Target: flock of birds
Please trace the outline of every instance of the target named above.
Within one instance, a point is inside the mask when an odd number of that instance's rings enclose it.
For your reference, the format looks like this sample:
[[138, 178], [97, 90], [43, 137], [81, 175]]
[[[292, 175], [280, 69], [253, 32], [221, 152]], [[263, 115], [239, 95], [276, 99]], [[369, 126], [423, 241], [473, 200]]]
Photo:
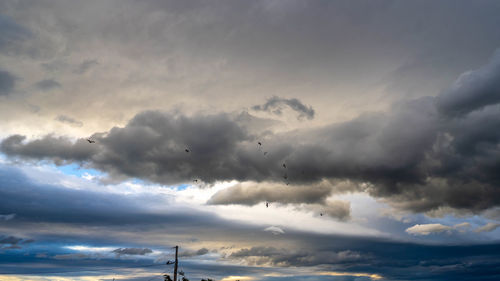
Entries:
[[[282, 166], [285, 170], [285, 172], [283, 176], [283, 178], [285, 181], [286, 185], [289, 185], [287, 169], [287, 167], [286, 163], [283, 163]], [[259, 151], [263, 150], [262, 149], [262, 142], [259, 141], [257, 142]], [[93, 144], [91, 143], [96, 143], [96, 141], [89, 138], [87, 138], [88, 143]], [[270, 203], [267, 200], [265, 203], [266, 208], [269, 208]], [[184, 152], [189, 153], [192, 151], [188, 148], [185, 148]], [[263, 155], [265, 156], [269, 153], [267, 151], [263, 151]], [[198, 179], [194, 179], [193, 182], [198, 183]], [[323, 216], [323, 213], [320, 213], [320, 216]], [[304, 173], [303, 170], [302, 173]]]

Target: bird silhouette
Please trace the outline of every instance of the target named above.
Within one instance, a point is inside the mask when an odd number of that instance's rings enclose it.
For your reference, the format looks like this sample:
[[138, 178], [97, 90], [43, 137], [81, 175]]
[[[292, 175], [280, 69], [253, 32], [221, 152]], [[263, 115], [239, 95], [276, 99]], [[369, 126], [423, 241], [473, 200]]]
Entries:
[[269, 152], [266, 151], [262, 154], [264, 154], [264, 156]]
[[90, 138], [86, 140], [90, 143], [95, 143], [95, 141], [90, 139]]
[[262, 146], [262, 143], [260, 142], [257, 143], [259, 144], [257, 145]]
[[195, 179], [192, 181], [197, 183], [198, 181], [198, 179]]
[[185, 151], [187, 153], [191, 152], [190, 151], [190, 150], [186, 148]]
[[285, 168], [286, 170], [287, 167], [285, 163], [282, 164], [283, 168]]
[[320, 213], [320, 216], [323, 216], [323, 213]]
[[266, 208], [270, 207], [269, 206], [269, 203], [267, 201], [266, 203]]

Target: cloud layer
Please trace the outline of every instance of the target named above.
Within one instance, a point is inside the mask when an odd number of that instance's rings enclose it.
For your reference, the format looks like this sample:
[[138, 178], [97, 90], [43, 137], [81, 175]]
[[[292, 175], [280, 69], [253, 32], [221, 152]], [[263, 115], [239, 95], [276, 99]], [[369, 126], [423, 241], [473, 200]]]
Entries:
[[[156, 111], [148, 111], [137, 115], [123, 128], [116, 127], [107, 132], [92, 135], [98, 143], [90, 144], [83, 139], [73, 142], [60, 137], [47, 136], [41, 139], [24, 142], [25, 136], [13, 135], [1, 142], [2, 152], [12, 157], [39, 160], [51, 160], [57, 163], [77, 163], [107, 172], [113, 179], [133, 177], [161, 183], [179, 183], [200, 179], [206, 182], [238, 180], [243, 181], [290, 183], [296, 185], [319, 182], [323, 179], [348, 179], [355, 183], [367, 182], [362, 189], [374, 196], [393, 200], [395, 206], [420, 212], [446, 207], [474, 211], [480, 211], [500, 204], [500, 192], [497, 187], [500, 182], [497, 171], [500, 135], [495, 129], [499, 122], [500, 113], [497, 99], [488, 98], [486, 103], [473, 107], [458, 117], [450, 116], [448, 112], [462, 111], [462, 102], [454, 102], [453, 96], [458, 100], [469, 99], [483, 93], [497, 93], [494, 81], [500, 71], [496, 65], [500, 59], [498, 52], [489, 64], [477, 70], [469, 72], [465, 83], [462, 76], [452, 87], [437, 98], [426, 97], [395, 104], [389, 112], [364, 114], [350, 121], [317, 128], [274, 134], [261, 135], [249, 132], [243, 123], [233, 115], [225, 114], [187, 116], [170, 114]], [[331, 191], [331, 187], [314, 186], [306, 189], [298, 188], [288, 194], [284, 187], [266, 188], [237, 186], [215, 195], [210, 201], [214, 204], [251, 204], [285, 195], [281, 201], [308, 203], [322, 201]], [[256, 142], [265, 139], [268, 154], [264, 156]], [[360, 185], [353, 184], [354, 190], [359, 190]]]

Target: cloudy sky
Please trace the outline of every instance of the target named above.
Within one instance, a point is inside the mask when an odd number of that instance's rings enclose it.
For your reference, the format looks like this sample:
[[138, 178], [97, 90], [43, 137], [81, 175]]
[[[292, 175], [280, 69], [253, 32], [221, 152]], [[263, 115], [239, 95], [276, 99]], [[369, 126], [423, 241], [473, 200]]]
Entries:
[[411, 1], [373, 0], [298, 1], [292, 0], [218, 1], [187, 0], [27, 1], [0, 1], [0, 280], [118, 280], [153, 281], [174, 270], [166, 261], [174, 259], [174, 246], [179, 245], [180, 268], [189, 280], [250, 281], [319, 280], [357, 281], [380, 280], [500, 280], [500, 272], [500, 8], [500, 2], [448, 0]]

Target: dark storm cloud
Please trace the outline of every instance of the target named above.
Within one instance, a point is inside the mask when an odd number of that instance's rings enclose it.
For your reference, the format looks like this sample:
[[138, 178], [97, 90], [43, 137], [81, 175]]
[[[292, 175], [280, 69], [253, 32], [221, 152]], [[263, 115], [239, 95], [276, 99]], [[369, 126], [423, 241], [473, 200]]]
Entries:
[[252, 265], [272, 265], [280, 267], [288, 267], [317, 266], [314, 271], [359, 272], [377, 274], [388, 280], [477, 280], [479, 275], [486, 280], [494, 280], [500, 276], [500, 272], [491, 268], [500, 265], [500, 257], [496, 251], [500, 246], [499, 244], [467, 245], [427, 245], [405, 242], [397, 242], [374, 238], [307, 234], [307, 242], [299, 240], [295, 241], [303, 248], [287, 249], [276, 247], [265, 247], [259, 246], [240, 249], [235, 251], [226, 258]]
[[314, 118], [315, 113], [314, 109], [310, 106], [306, 106], [299, 100], [295, 98], [290, 99], [282, 98], [274, 96], [267, 100], [267, 102], [262, 105], [256, 105], [251, 108], [254, 110], [259, 111], [263, 111], [271, 113], [278, 115], [282, 115], [284, 108], [287, 107], [298, 113], [298, 120], [305, 118], [309, 119], [309, 120]]
[[149, 254], [153, 252], [151, 249], [147, 248], [119, 248], [112, 251], [112, 252], [118, 255], [145, 255]]
[[[424, 97], [396, 103], [386, 113], [366, 113], [347, 122], [277, 134], [267, 133], [263, 135], [252, 133], [233, 115], [225, 114], [184, 116], [152, 111], [143, 112], [134, 117], [125, 127], [94, 135], [97, 144], [89, 144], [80, 138], [75, 144], [66, 139], [49, 136], [42, 139], [23, 142], [24, 136], [12, 136], [2, 141], [1, 151], [10, 156], [28, 159], [51, 159], [58, 163], [73, 162], [82, 163], [108, 173], [112, 178], [134, 177], [161, 183], [191, 182], [194, 178], [209, 182], [223, 180], [289, 182], [293, 185], [317, 182], [323, 179], [347, 179], [355, 183], [369, 183], [364, 185], [354, 184], [352, 190], [364, 190], [377, 197], [388, 198], [396, 206], [418, 212], [435, 210], [443, 206], [477, 212], [500, 205], [499, 146], [500, 106], [496, 104], [497, 86], [494, 78], [499, 76], [500, 67], [493, 67], [498, 59], [497, 54], [488, 65], [468, 73], [466, 81], [462, 77], [438, 97]], [[269, 194], [269, 189], [264, 192], [250, 191], [256, 195], [242, 203], [242, 190], [236, 187], [224, 193], [218, 194], [212, 202], [253, 204]], [[302, 202], [320, 201], [328, 191], [319, 190], [316, 199], [303, 196]], [[480, 103], [473, 105], [466, 103], [476, 92]], [[260, 149], [256, 143], [263, 139], [265, 147]], [[461, 116], [447, 114], [458, 111]], [[299, 200], [292, 196], [289, 201]], [[269, 153], [263, 156], [264, 149]], [[184, 152], [187, 147], [191, 152]], [[286, 169], [281, 166], [286, 163]]]
[[14, 88], [16, 79], [16, 77], [7, 71], [0, 69], [0, 96], [7, 96], [11, 93]]
[[[240, 150], [245, 141], [252, 139], [245, 130], [232, 120], [229, 115], [222, 114], [209, 116], [196, 116], [191, 118], [183, 116], [175, 116], [153, 111], [140, 113], [130, 121], [125, 128], [114, 128], [105, 134], [97, 134], [91, 137], [96, 140], [96, 144], [90, 144], [82, 138], [73, 144], [67, 139], [48, 136], [43, 139], [23, 143], [25, 137], [16, 135], [5, 139], [2, 143], [2, 150], [5, 154], [28, 159], [33, 158], [53, 159], [57, 161], [64, 161], [89, 162], [97, 168], [105, 170], [113, 176], [128, 176], [141, 178], [145, 175], [148, 180], [159, 182], [178, 182], [197, 178], [207, 181], [229, 178], [233, 175], [243, 178], [247, 178], [247, 168], [243, 165], [247, 161], [231, 156]], [[251, 151], [240, 156], [255, 162], [261, 162], [265, 160]], [[185, 149], [190, 149], [189, 153], [185, 153]]]
[[83, 122], [80, 121], [68, 116], [64, 115], [59, 115], [54, 119], [60, 122], [69, 124], [69, 125], [77, 127], [81, 127], [83, 126]]
[[42, 80], [36, 83], [35, 84], [36, 88], [43, 91], [49, 91], [61, 87], [61, 84], [53, 79], [44, 79], [46, 80]]
[[446, 114], [465, 114], [489, 105], [500, 103], [500, 50], [498, 50], [488, 64], [477, 70], [471, 71], [464, 73], [452, 84], [450, 88], [439, 95], [438, 100], [438, 108]]
[[[477, 280], [478, 276], [495, 280], [499, 277], [500, 258], [498, 254], [500, 249], [499, 244], [434, 246], [405, 242], [395, 242], [384, 239], [350, 236], [318, 234], [288, 230], [286, 235], [281, 235], [278, 242], [272, 233], [262, 232], [262, 226], [251, 226], [243, 227], [233, 222], [226, 222], [203, 213], [177, 215], [170, 212], [157, 214], [146, 209], [154, 203], [155, 198], [144, 198], [133, 195], [121, 195], [66, 188], [32, 182], [16, 169], [1, 167], [0, 172], [0, 213], [17, 213], [16, 218], [2, 228], [14, 231], [31, 231], [37, 247], [44, 246], [46, 255], [35, 257], [36, 250], [15, 252], [10, 249], [0, 255], [0, 272], [11, 274], [41, 272], [62, 274], [66, 271], [80, 271], [107, 272], [112, 267], [123, 273], [126, 268], [155, 263], [152, 258], [141, 263], [116, 259], [111, 260], [98, 255], [81, 252], [61, 252], [60, 245], [97, 245], [104, 246], [120, 244], [127, 245], [120, 248], [122, 252], [148, 252], [143, 249], [153, 249], [152, 238], [162, 232], [160, 240], [164, 241], [168, 234], [203, 237], [203, 240], [217, 242], [227, 246], [238, 245], [237, 241], [256, 242], [256, 246], [239, 248], [229, 251], [224, 259], [234, 262], [241, 262], [250, 266], [228, 266], [222, 263], [211, 264], [195, 263], [182, 259], [183, 270], [191, 276], [206, 274], [219, 279], [236, 273], [259, 274], [274, 269], [254, 267], [250, 265], [271, 265], [283, 268], [306, 269], [310, 266], [318, 266], [313, 270], [376, 273], [390, 280], [412, 280], [416, 274], [427, 280]], [[23, 247], [32, 240], [11, 235], [0, 236], [6, 248], [15, 245]], [[190, 257], [208, 254], [208, 248], [188, 251]], [[90, 232], [84, 234], [70, 233], [72, 227], [82, 230], [89, 228]], [[47, 263], [50, 258], [51, 268], [37, 266]], [[136, 245], [147, 240], [148, 247]], [[282, 242], [292, 246], [288, 247], [275, 245]], [[256, 236], [265, 238], [256, 241]], [[51, 241], [57, 245], [45, 244]], [[53, 227], [55, 232], [48, 235]]]
[[22, 143], [26, 138], [25, 136], [13, 135], [4, 140], [1, 145], [1, 151], [9, 155], [16, 155], [23, 158], [29, 158], [50, 159], [57, 163], [68, 161], [81, 161], [88, 160], [91, 156], [97, 152], [97, 148], [94, 146], [89, 146], [87, 140], [81, 139], [74, 143], [68, 139], [61, 137], [46, 136], [43, 139], [32, 141], [26, 144]]

